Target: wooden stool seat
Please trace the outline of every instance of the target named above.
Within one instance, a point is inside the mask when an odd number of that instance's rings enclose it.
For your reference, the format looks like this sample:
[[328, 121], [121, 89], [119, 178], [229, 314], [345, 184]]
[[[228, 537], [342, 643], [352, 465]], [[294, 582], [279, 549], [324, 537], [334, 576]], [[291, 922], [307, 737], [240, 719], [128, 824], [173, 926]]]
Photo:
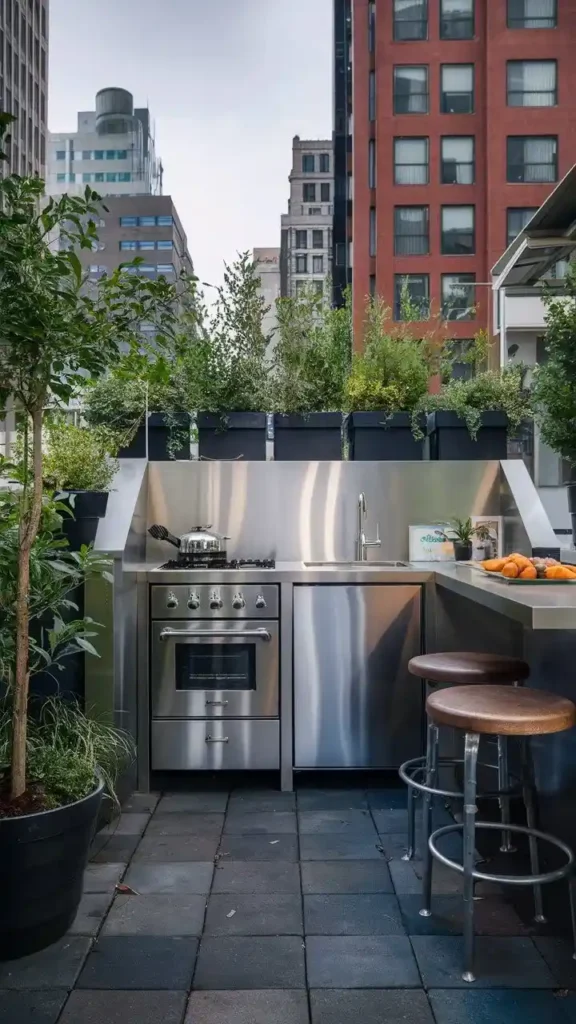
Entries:
[[528, 678], [530, 671], [528, 664], [518, 658], [477, 652], [447, 652], [421, 655], [411, 659], [408, 666], [410, 673], [424, 679], [436, 682], [458, 685], [475, 684], [503, 684], [520, 682]]
[[542, 690], [496, 685], [470, 685], [444, 689], [433, 693], [427, 699], [427, 714], [434, 724], [453, 727], [468, 733], [488, 734], [504, 736], [526, 736], [555, 733], [570, 729], [576, 722], [576, 705], [569, 699]]

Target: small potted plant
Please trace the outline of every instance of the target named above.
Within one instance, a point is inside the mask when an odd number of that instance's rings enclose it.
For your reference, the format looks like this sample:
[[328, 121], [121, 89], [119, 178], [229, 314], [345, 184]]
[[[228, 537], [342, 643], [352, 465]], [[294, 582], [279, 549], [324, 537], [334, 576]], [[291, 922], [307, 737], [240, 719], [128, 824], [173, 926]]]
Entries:
[[465, 519], [454, 518], [447, 523], [445, 529], [436, 531], [443, 539], [453, 543], [455, 560], [460, 562], [472, 560], [473, 546], [473, 538], [477, 537], [482, 543], [490, 540], [490, 530], [486, 524], [472, 525], [472, 519], [469, 517]]

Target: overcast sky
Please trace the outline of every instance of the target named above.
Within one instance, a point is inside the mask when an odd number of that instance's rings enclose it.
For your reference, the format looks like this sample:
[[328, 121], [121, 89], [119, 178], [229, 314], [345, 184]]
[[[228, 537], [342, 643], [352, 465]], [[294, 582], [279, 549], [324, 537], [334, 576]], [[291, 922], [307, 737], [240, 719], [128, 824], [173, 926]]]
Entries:
[[155, 123], [157, 149], [165, 165], [165, 193], [172, 194], [187, 234], [191, 253], [199, 278], [218, 284], [222, 279], [222, 260], [231, 261], [237, 251], [280, 244], [280, 214], [286, 211], [292, 137], [327, 138], [332, 134], [332, 0], [161, 0], [51, 0], [49, 124], [50, 131], [75, 131], [77, 110], [94, 109], [95, 92], [106, 86], [120, 86], [133, 92], [136, 107], [148, 105]]

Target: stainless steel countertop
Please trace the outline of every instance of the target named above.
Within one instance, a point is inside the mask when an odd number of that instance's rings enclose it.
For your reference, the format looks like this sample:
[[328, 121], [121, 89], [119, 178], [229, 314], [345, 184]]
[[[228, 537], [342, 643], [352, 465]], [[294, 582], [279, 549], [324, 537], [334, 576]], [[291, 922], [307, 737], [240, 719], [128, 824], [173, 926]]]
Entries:
[[486, 576], [470, 566], [451, 563], [413, 563], [404, 567], [386, 568], [368, 563], [362, 568], [347, 568], [328, 566], [305, 567], [302, 562], [280, 562], [274, 570], [186, 570], [174, 572], [160, 570], [153, 563], [124, 563], [124, 571], [138, 574], [150, 583], [189, 585], [195, 583], [287, 583], [300, 584], [329, 583], [405, 583], [436, 584], [512, 619], [532, 629], [576, 630], [576, 584], [524, 585], [516, 586]]

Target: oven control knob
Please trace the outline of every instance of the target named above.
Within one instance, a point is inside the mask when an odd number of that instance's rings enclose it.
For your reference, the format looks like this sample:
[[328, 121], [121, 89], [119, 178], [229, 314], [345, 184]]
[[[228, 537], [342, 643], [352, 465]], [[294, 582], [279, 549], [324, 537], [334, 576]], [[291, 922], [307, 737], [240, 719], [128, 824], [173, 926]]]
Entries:
[[189, 595], [188, 602], [187, 602], [189, 610], [195, 610], [199, 609], [200, 605], [200, 599], [197, 593], [191, 592]]
[[237, 593], [233, 598], [232, 605], [234, 609], [240, 609], [244, 608], [246, 603], [244, 598], [241, 593]]
[[217, 592], [213, 592], [210, 598], [210, 608], [213, 610], [217, 610], [222, 609], [223, 605], [223, 600]]
[[178, 600], [176, 596], [173, 592], [169, 592], [167, 597], [167, 601], [166, 603], [168, 608], [173, 609], [178, 608]]
[[261, 609], [266, 607], [266, 603], [265, 599], [262, 595], [258, 595], [256, 599], [256, 608]]

